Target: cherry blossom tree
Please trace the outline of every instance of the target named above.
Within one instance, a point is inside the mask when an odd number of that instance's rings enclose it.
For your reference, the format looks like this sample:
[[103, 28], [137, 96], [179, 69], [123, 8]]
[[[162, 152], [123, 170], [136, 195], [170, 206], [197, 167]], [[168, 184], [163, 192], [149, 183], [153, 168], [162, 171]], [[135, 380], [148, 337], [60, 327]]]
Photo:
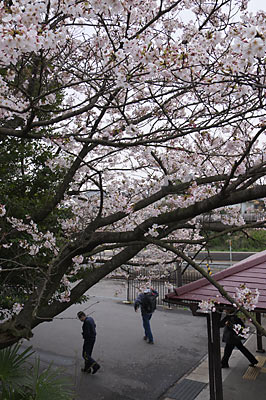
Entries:
[[[265, 218], [246, 225], [239, 204], [266, 196], [265, 174], [266, 168], [264, 135], [266, 127], [265, 78], [266, 18], [262, 11], [254, 15], [247, 12], [247, 0], [218, 0], [212, 4], [204, 0], [153, 0], [148, 2], [140, 0], [5, 0], [0, 7], [1, 32], [0, 79], [0, 137], [5, 159], [11, 154], [9, 165], [2, 174], [0, 205], [1, 243], [1, 281], [4, 292], [15, 286], [17, 296], [2, 300], [2, 322], [0, 326], [0, 347], [8, 346], [21, 338], [31, 337], [33, 328], [42, 322], [49, 320], [80, 300], [88, 289], [117, 268], [131, 262], [145, 263], [148, 256], [166, 262], [187, 257], [187, 251], [199, 251], [215, 236], [251, 228], [265, 229]], [[96, 262], [102, 253], [106, 255], [103, 263]]]

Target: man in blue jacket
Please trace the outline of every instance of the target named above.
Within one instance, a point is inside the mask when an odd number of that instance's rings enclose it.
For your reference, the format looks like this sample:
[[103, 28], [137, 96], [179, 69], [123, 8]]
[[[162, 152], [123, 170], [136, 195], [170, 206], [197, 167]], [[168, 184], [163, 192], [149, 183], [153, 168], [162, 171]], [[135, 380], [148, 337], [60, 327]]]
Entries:
[[85, 361], [85, 365], [82, 369], [83, 372], [91, 373], [94, 374], [99, 370], [100, 366], [91, 356], [93, 348], [95, 343], [96, 337], [96, 325], [92, 317], [87, 317], [83, 311], [79, 311], [77, 314], [79, 320], [83, 322], [82, 331], [82, 335], [84, 339], [84, 341], [82, 355]]
[[136, 313], [139, 307], [141, 308], [141, 312], [143, 324], [144, 332], [144, 340], [145, 340], [150, 344], [154, 344], [153, 336], [151, 331], [150, 322], [152, 315], [156, 308], [156, 299], [158, 296], [158, 292], [152, 288], [148, 288], [144, 290], [144, 292], [139, 294], [139, 295], [135, 301], [134, 306]]

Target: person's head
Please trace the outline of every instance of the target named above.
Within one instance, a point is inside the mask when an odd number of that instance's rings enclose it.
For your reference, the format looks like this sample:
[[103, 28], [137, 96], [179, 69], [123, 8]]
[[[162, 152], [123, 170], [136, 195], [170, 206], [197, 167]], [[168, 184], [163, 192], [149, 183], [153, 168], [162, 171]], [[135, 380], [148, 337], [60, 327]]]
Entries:
[[84, 321], [86, 319], [86, 315], [83, 311], [79, 311], [77, 314], [78, 317], [80, 321]]

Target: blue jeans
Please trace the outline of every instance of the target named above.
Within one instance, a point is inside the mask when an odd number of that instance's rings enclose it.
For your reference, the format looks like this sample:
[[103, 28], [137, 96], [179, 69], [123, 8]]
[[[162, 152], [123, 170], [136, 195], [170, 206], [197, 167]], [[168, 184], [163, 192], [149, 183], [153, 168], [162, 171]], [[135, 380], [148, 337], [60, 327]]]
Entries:
[[146, 336], [150, 342], [153, 342], [153, 336], [151, 330], [150, 324], [150, 320], [152, 316], [152, 313], [142, 313], [143, 325], [144, 331]]

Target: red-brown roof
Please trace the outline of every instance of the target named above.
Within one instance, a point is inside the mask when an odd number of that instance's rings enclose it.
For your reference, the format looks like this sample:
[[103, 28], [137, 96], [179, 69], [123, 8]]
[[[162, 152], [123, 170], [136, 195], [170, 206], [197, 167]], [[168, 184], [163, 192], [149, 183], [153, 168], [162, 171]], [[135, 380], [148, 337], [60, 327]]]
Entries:
[[[253, 291], [253, 290], [257, 288], [260, 294], [256, 309], [258, 311], [266, 311], [266, 251], [264, 251], [251, 256], [235, 265], [213, 275], [213, 277], [219, 284], [223, 286], [230, 296], [234, 296], [236, 289], [241, 283], [245, 283], [247, 287]], [[223, 305], [230, 304], [219, 292], [217, 288], [212, 285], [206, 278], [203, 278], [175, 289], [173, 292], [169, 293], [165, 296], [165, 300], [178, 303], [182, 300], [199, 301], [212, 299]]]

